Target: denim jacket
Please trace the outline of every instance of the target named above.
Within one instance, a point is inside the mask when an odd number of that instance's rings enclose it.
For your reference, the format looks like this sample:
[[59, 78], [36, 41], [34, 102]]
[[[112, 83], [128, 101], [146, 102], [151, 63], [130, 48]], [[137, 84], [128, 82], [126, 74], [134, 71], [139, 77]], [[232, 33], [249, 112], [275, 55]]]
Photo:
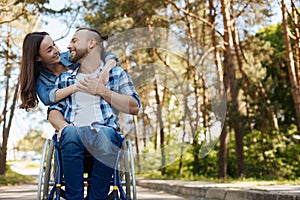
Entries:
[[[36, 90], [39, 98], [45, 106], [48, 106], [54, 103], [56, 103], [55, 93], [58, 88], [57, 88], [55, 83], [57, 79], [56, 75], [50, 71], [44, 68], [42, 68], [39, 78], [37, 79], [36, 86]], [[60, 60], [61, 63], [69, 69], [75, 69], [81, 64], [71, 62], [70, 59], [70, 52], [68, 51], [60, 54], [61, 59]], [[108, 52], [105, 56], [105, 62], [110, 59], [115, 59], [118, 65], [120, 64], [118, 58], [114, 53]]]

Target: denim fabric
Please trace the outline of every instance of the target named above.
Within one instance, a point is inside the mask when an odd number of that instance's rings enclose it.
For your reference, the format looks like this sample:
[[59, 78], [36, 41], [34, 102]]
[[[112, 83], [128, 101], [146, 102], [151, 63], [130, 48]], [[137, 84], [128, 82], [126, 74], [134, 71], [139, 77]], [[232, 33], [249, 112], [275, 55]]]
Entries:
[[103, 200], [107, 199], [113, 172], [113, 168], [116, 161], [116, 157], [117, 151], [121, 145], [121, 139], [118, 133], [112, 128], [98, 125], [97, 130], [89, 126], [82, 127], [68, 126], [63, 129], [60, 140], [57, 145], [61, 152], [62, 162], [62, 166], [66, 188], [66, 199], [71, 200], [84, 200], [84, 180], [83, 176], [84, 168], [83, 161], [85, 152], [87, 149], [94, 158], [93, 170], [92, 175], [88, 198], [90, 200]]

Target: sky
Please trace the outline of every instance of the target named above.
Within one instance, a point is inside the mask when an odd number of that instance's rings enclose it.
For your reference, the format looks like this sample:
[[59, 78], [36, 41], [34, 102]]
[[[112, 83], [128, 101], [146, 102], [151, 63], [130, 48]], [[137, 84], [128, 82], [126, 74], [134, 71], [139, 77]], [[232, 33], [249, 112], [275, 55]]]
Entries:
[[[68, 46], [70, 40], [76, 29], [75, 27], [71, 27], [69, 34], [63, 39], [61, 39], [57, 41], [56, 40], [60, 38], [66, 34], [69, 27], [66, 27], [66, 24], [62, 20], [66, 20], [66, 16], [61, 15], [63, 16], [54, 17], [42, 16], [42, 20], [44, 20], [48, 22], [48, 23], [43, 25], [42, 29], [50, 34], [50, 35], [62, 52], [67, 51], [67, 44]], [[66, 5], [66, 1], [56, 0], [50, 0], [49, 5], [53, 10], [54, 7], [57, 11], [58, 10], [62, 8]], [[77, 0], [76, 1], [72, 1], [75, 2], [79, 0]]]

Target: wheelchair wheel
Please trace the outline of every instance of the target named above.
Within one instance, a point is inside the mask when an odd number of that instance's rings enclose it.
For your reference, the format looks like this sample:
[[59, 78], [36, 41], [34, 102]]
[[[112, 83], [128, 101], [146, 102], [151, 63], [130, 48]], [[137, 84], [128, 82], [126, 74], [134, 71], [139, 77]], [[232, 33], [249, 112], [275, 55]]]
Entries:
[[37, 200], [41, 200], [42, 198], [42, 192], [43, 184], [44, 172], [46, 164], [45, 159], [47, 156], [47, 154], [49, 150], [50, 141], [48, 138], [45, 142], [42, 155], [40, 163], [39, 176], [38, 181], [38, 185]]
[[136, 181], [134, 163], [134, 159], [132, 145], [130, 140], [125, 140], [123, 144], [122, 159], [120, 163], [119, 169], [120, 177], [121, 182], [123, 187], [126, 194], [126, 198], [128, 198], [132, 200], [136, 200]]
[[54, 144], [53, 140], [48, 139], [45, 143], [42, 157], [40, 165], [39, 179], [38, 182], [38, 200], [43, 200], [48, 199], [49, 189], [53, 186], [55, 182], [56, 172], [56, 166], [54, 156]]

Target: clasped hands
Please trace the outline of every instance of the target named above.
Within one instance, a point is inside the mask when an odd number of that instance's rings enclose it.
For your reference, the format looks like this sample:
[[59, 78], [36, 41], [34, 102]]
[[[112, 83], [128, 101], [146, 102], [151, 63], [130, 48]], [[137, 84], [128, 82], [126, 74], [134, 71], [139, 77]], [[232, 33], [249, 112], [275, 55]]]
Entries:
[[103, 70], [95, 77], [89, 76], [85, 78], [76, 85], [78, 89], [78, 91], [89, 93], [93, 95], [100, 95], [101, 97], [101, 91], [103, 91], [104, 87], [106, 88], [105, 84], [106, 85], [108, 83], [109, 79], [109, 72], [105, 70]]

